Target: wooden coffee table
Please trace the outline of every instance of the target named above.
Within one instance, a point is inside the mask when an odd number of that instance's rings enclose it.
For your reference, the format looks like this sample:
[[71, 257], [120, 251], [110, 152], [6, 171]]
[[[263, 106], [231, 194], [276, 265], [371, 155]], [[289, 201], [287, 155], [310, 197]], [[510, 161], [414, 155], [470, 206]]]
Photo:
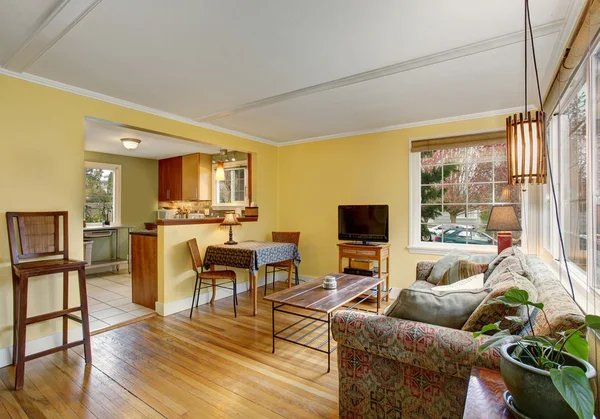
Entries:
[[[377, 287], [377, 314], [381, 306], [381, 288], [384, 278], [368, 277], [338, 273], [331, 273], [337, 280], [337, 289], [327, 290], [322, 287], [323, 277], [268, 295], [263, 299], [272, 302], [272, 335], [273, 343], [272, 352], [275, 353], [275, 340], [279, 339], [328, 354], [328, 372], [330, 372], [330, 362], [331, 354], [337, 347], [331, 348], [331, 320], [333, 312], [341, 308], [352, 309], [372, 296], [373, 288]], [[275, 312], [280, 312], [300, 317], [300, 320], [278, 331], [275, 330]], [[364, 294], [367, 296], [351, 305], [346, 305]], [[302, 310], [294, 312], [289, 311], [289, 307], [294, 307]], [[325, 341], [321, 342], [317, 340], [327, 333]], [[327, 344], [327, 349], [320, 349]]]

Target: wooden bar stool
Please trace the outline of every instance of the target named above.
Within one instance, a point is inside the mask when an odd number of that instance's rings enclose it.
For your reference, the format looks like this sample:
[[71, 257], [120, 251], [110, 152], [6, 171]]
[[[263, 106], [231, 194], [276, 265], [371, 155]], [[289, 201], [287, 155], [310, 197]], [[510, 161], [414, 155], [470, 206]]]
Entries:
[[[83, 344], [86, 365], [92, 362], [85, 274], [85, 261], [72, 260], [68, 258], [68, 214], [65, 210], [57, 212], [7, 212], [6, 215], [11, 256], [13, 287], [13, 314], [14, 318], [13, 349], [13, 363], [16, 367], [15, 390], [22, 389], [24, 382], [24, 370], [25, 362], [49, 354]], [[63, 306], [62, 310], [27, 318], [28, 284], [31, 277], [54, 274], [63, 273]], [[63, 319], [63, 345], [26, 356], [26, 325], [60, 317]], [[80, 306], [68, 308], [69, 289], [69, 272], [78, 272], [79, 286]], [[83, 339], [68, 343], [68, 319], [81, 323], [83, 331]], [[60, 220], [62, 216], [62, 250], [60, 250]], [[46, 258], [41, 260], [22, 262], [21, 259]], [[81, 319], [71, 314], [81, 310]], [[46, 257], [51, 256], [63, 256], [59, 259]]]
[[[269, 268], [272, 268], [272, 280], [273, 292], [275, 289], [275, 276], [276, 272], [283, 271], [287, 272], [288, 276], [288, 287], [291, 287], [291, 281], [292, 269], [294, 269], [295, 285], [299, 285], [298, 267], [295, 265], [293, 260], [288, 260], [265, 265], [265, 277], [264, 294], [266, 297]], [[300, 232], [278, 232], [272, 231], [272, 241], [278, 243], [291, 243], [297, 246], [299, 245]]]

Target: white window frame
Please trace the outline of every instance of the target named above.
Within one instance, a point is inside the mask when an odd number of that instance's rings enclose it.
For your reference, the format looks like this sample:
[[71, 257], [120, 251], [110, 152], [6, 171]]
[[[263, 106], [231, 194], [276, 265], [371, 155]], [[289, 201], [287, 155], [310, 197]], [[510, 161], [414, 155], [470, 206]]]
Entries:
[[[413, 141], [433, 138], [431, 137], [410, 138], [408, 143], [409, 163], [409, 244], [408, 249], [411, 254], [444, 255], [457, 248], [466, 252], [481, 254], [493, 254], [497, 253], [497, 245], [484, 245], [462, 244], [434, 242], [425, 242], [421, 241], [421, 174], [420, 153], [411, 151]], [[526, 196], [522, 196], [521, 209], [522, 218], [527, 217], [527, 201]], [[455, 134], [458, 136], [491, 132], [498, 130], [489, 130], [475, 131]], [[522, 239], [522, 247], [526, 247], [527, 234], [523, 230]]]
[[244, 208], [249, 205], [248, 200], [248, 190], [249, 178], [248, 161], [238, 161], [234, 162], [224, 162], [224, 169], [244, 169], [245, 174], [244, 179], [244, 201], [235, 201], [227, 204], [219, 203], [217, 198], [218, 190], [216, 175], [217, 164], [212, 164], [212, 177], [213, 181], [212, 190], [212, 208], [217, 210], [222, 209], [227, 209]]
[[[92, 169], [111, 170], [115, 173], [113, 181], [114, 183], [113, 208], [113, 219], [111, 225], [120, 225], [121, 223], [121, 165], [116, 164], [84, 161], [84, 169]], [[84, 175], [84, 201], [83, 205], [85, 206], [85, 172]], [[101, 225], [101, 223], [91, 223], [87, 225]]]

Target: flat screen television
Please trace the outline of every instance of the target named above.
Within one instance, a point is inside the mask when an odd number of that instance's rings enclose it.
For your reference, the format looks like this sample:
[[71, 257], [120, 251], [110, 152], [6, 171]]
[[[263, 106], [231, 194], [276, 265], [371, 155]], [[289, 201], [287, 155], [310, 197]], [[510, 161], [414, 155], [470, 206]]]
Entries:
[[365, 245], [369, 242], [388, 242], [389, 237], [389, 216], [388, 205], [340, 205], [338, 208], [338, 240], [345, 240], [362, 241]]

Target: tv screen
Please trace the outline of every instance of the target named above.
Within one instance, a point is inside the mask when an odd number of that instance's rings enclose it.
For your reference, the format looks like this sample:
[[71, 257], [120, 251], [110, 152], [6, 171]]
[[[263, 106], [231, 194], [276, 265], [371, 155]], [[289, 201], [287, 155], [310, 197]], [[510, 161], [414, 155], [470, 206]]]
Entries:
[[388, 242], [388, 205], [346, 205], [338, 207], [338, 240], [353, 240], [367, 242], [371, 241], [378, 242]]

